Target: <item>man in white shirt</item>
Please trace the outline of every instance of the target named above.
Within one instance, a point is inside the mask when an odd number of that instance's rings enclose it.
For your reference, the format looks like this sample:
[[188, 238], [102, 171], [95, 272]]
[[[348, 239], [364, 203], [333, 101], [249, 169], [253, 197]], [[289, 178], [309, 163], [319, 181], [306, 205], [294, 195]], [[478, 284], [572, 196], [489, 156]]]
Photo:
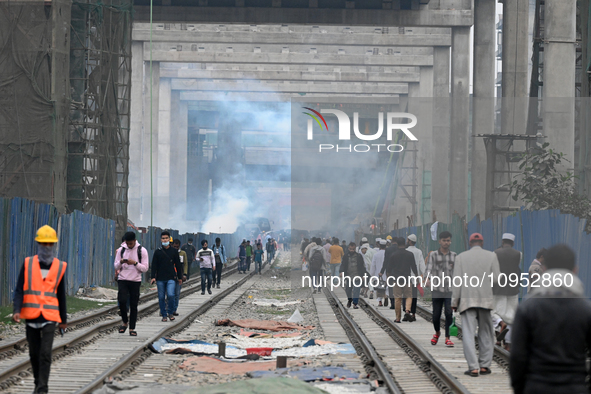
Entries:
[[[418, 276], [422, 276], [425, 271], [425, 261], [423, 256], [422, 251], [415, 246], [417, 242], [417, 236], [414, 234], [410, 234], [407, 238], [407, 250], [413, 253], [415, 259], [416, 267], [416, 271]], [[416, 322], [416, 316], [415, 318], [417, 303], [417, 286], [412, 285], [412, 298], [413, 296], [411, 307], [411, 320]], [[403, 306], [405, 301], [403, 300]]]

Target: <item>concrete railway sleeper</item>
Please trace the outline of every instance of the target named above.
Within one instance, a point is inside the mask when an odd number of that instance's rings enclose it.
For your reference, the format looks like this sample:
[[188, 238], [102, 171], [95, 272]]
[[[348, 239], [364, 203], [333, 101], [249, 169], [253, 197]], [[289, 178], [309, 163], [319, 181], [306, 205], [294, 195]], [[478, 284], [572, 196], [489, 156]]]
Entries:
[[[52, 360], [55, 361], [70, 355], [76, 354], [89, 345], [117, 330], [120, 325], [120, 319], [115, 319], [98, 324], [94, 324], [91, 329], [80, 333], [73, 337], [54, 345], [52, 351]], [[11, 365], [4, 367], [5, 361], [0, 365], [0, 391], [4, 391], [18, 383], [24, 378], [32, 375], [31, 367], [28, 355], [21, 351], [14, 354], [22, 356], [22, 359]], [[157, 299], [138, 308], [138, 321], [147, 316], [159, 311], [159, 304]], [[181, 299], [200, 291], [200, 278], [190, 281], [191, 285], [183, 287], [181, 294]], [[112, 311], [110, 307], [108, 310], [103, 310], [97, 313], [94, 319], [98, 319], [99, 322], [103, 320], [99, 315], [110, 316]], [[237, 272], [237, 265], [233, 265], [231, 269], [226, 271], [222, 276], [226, 278]], [[88, 326], [90, 320], [88, 318], [83, 322], [84, 326]], [[212, 300], [216, 298], [219, 294], [204, 304], [205, 305], [211, 304]], [[15, 346], [11, 344], [8, 346]]]
[[[499, 346], [495, 345], [493, 359], [500, 367], [507, 371], [509, 370], [509, 359], [510, 355], [508, 351]], [[421, 305], [417, 304], [417, 314], [429, 322], [433, 322], [432, 312], [425, 307]], [[458, 339], [462, 339], [462, 329], [460, 324], [456, 324], [458, 327]], [[444, 328], [444, 320], [442, 317], [442, 325]], [[478, 342], [475, 337], [476, 345], [478, 347]]]
[[[118, 305], [114, 305], [106, 308], [102, 308], [96, 312], [68, 321], [68, 333], [94, 325], [103, 321], [114, 315], [116, 315], [119, 309]], [[28, 345], [25, 335], [22, 337], [8, 341], [0, 346], [0, 362], [11, 358], [17, 355], [22, 354], [27, 351]], [[158, 295], [156, 291], [148, 293], [144, 293], [140, 297], [138, 305], [157, 299]], [[183, 291], [194, 285], [199, 285], [201, 282], [199, 277], [189, 280], [183, 284]], [[232, 265], [228, 265], [227, 270], [235, 270], [238, 265], [237, 259]], [[59, 330], [56, 328], [55, 336], [58, 337], [60, 335]]]
[[465, 387], [426, 351], [420, 344], [408, 335], [389, 319], [388, 319], [375, 309], [372, 305], [362, 298], [359, 301], [361, 307], [373, 321], [377, 323], [407, 354], [412, 360], [429, 378], [442, 393], [447, 394], [457, 393], [468, 394], [469, 390]]
[[352, 318], [349, 315], [336, 295], [331, 291], [324, 287], [324, 292], [332, 307], [335, 315], [349, 337], [358, 354], [362, 357], [370, 376], [374, 375], [385, 385], [392, 394], [400, 394], [404, 393], [399, 384], [384, 363], [367, 337]]

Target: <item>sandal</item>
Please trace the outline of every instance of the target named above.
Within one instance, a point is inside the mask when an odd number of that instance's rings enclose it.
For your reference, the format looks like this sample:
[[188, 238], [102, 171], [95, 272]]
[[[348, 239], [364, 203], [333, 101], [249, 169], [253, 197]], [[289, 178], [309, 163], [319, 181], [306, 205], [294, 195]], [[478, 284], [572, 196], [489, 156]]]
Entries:
[[434, 334], [431, 340], [431, 344], [434, 345], [436, 345], [438, 342], [438, 340], [440, 336], [440, 334], [438, 335], [439, 334]]
[[481, 368], [480, 373], [480, 375], [484, 375], [491, 374], [492, 372], [490, 368]]
[[162, 322], [167, 322], [168, 321], [167, 317], [163, 317], [162, 320]]
[[126, 325], [122, 325], [123, 326], [120, 326], [118, 331], [120, 332], [118, 333], [123, 333], [127, 330], [127, 326]]
[[130, 330], [129, 333], [130, 336], [137, 336], [137, 332], [134, 330]]
[[176, 318], [172, 315], [170, 315], [169, 318], [170, 321], [174, 321], [175, 319]]
[[448, 347], [454, 347], [454, 344], [450, 339], [446, 339], [445, 341], [445, 345]]
[[464, 374], [472, 377], [477, 377], [479, 376], [478, 372], [470, 371], [472, 370], [468, 370], [464, 372]]

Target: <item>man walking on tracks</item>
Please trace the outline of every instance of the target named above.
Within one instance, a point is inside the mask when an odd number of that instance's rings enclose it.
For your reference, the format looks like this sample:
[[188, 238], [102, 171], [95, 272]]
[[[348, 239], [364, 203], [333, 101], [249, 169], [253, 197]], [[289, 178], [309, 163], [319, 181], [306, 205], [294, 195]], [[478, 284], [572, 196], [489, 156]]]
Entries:
[[218, 289], [220, 288], [221, 277], [223, 266], [227, 262], [225, 248], [221, 243], [221, 240], [218, 236], [215, 240], [215, 244], [213, 245], [212, 250], [214, 254], [215, 264], [216, 269], [212, 271], [212, 288], [215, 284]]
[[567, 393], [590, 393], [586, 384], [587, 368], [587, 352], [591, 345], [591, 303], [586, 297], [582, 281], [578, 278], [574, 252], [566, 245], [556, 245], [548, 250], [543, 265], [543, 279], [536, 284], [540, 287], [532, 287], [531, 294], [518, 306], [513, 325], [513, 345], [510, 356], [510, 376], [513, 389], [516, 394], [530, 393], [534, 394]]
[[[493, 326], [490, 312], [493, 306], [493, 299], [492, 284], [497, 282], [499, 274], [499, 265], [496, 253], [482, 249], [484, 241], [482, 235], [474, 232], [469, 239], [471, 249], [460, 254], [456, 257], [453, 278], [459, 277], [464, 278], [460, 286], [453, 286], [452, 308], [460, 312], [463, 332], [463, 351], [469, 367], [465, 374], [474, 377], [491, 373], [490, 368], [493, 356], [495, 343]], [[478, 334], [479, 356], [477, 353], [474, 338], [478, 329]], [[472, 282], [474, 277], [478, 279], [479, 283]]]
[[[422, 276], [425, 271], [425, 263], [422, 251], [415, 246], [417, 242], [417, 236], [414, 234], [410, 234], [407, 238], [407, 244], [408, 246], [406, 250], [414, 254], [416, 268], [416, 272], [418, 276]], [[417, 284], [413, 283], [411, 287], [412, 287], [412, 293], [411, 316], [411, 321], [416, 321], [416, 317], [417, 301], [418, 291]], [[405, 301], [403, 298], [403, 305]]]
[[[161, 234], [161, 241], [162, 247], [155, 250], [152, 260], [151, 277], [151, 284], [157, 283], [160, 310], [162, 317], [162, 321], [165, 322], [169, 319], [174, 322], [175, 318], [173, 315], [174, 309], [176, 283], [182, 283], [182, 267], [179, 256], [178, 251], [170, 246], [170, 233], [164, 230]], [[165, 303], [165, 297], [167, 300]]]
[[331, 260], [326, 250], [321, 244], [321, 239], [316, 237], [310, 245], [313, 245], [308, 252], [306, 259], [309, 263], [309, 272], [314, 294], [320, 291], [321, 287], [320, 285], [322, 276], [323, 276], [325, 265]]
[[[495, 327], [499, 326], [500, 333], [497, 337], [497, 341], [505, 340], [505, 346], [506, 350], [510, 350], [511, 336], [510, 330], [519, 302], [518, 296], [520, 288], [519, 281], [513, 278], [520, 278], [521, 271], [519, 266], [521, 259], [521, 253], [513, 248], [515, 235], [505, 232], [502, 236], [502, 247], [495, 250], [499, 263], [500, 271], [504, 277], [500, 284], [504, 284], [503, 286], [497, 285], [493, 288], [494, 300], [494, 306], [492, 314], [493, 324]], [[517, 283], [517, 285], [512, 284]]]
[[187, 254], [187, 279], [189, 279], [192, 266], [193, 263], [195, 259], [196, 249], [194, 245], [193, 244], [193, 238], [189, 238], [188, 243], [182, 246], [181, 249], [182, 250]]
[[202, 292], [200, 293], [204, 296], [206, 287], [207, 286], [208, 294], [212, 294], [211, 288], [212, 284], [213, 278], [212, 272], [216, 269], [216, 263], [213, 251], [208, 248], [208, 244], [207, 240], [201, 240], [202, 248], [197, 253], [197, 259], [200, 263], [201, 281], [201, 286]]
[[[118, 298], [122, 321], [122, 325], [119, 328], [119, 333], [124, 333], [129, 325], [129, 332], [131, 336], [137, 336], [135, 329], [137, 318], [137, 310], [140, 294], [140, 290], [142, 278], [142, 273], [147, 272], [149, 267], [148, 252], [136, 240], [136, 236], [134, 232], [126, 232], [124, 236], [124, 241], [116, 252], [114, 266], [115, 270], [119, 272], [117, 279], [118, 285]], [[130, 310], [128, 323], [128, 311], [127, 311], [128, 299]]]
[[454, 345], [450, 338], [449, 330], [452, 320], [451, 298], [452, 294], [451, 283], [444, 279], [452, 276], [457, 253], [450, 251], [451, 239], [452, 235], [449, 231], [444, 231], [439, 234], [439, 240], [440, 248], [429, 253], [428, 260], [424, 276], [426, 286], [430, 286], [433, 277], [437, 277], [438, 286], [432, 286], [433, 322], [435, 333], [431, 341], [431, 345], [436, 345], [441, 334], [440, 329], [441, 316], [442, 306], [445, 310], [445, 345], [452, 348]]
[[179, 314], [177, 313], [182, 285], [183, 282], [187, 280], [188, 266], [188, 258], [186, 252], [180, 249], [181, 242], [178, 238], [173, 241], [173, 247], [178, 250], [179, 255], [179, 259], [183, 268], [182, 277], [182, 282], [181, 281], [177, 282], [175, 290], [175, 301], [174, 305], [173, 316], [178, 316]]
[[67, 263], [58, 260], [55, 256], [56, 251], [54, 246], [58, 241], [56, 231], [46, 224], [37, 231], [36, 237], [38, 253], [31, 257], [27, 257], [20, 272], [14, 292], [13, 306], [13, 320], [18, 323], [22, 319], [26, 319], [26, 335], [29, 347], [29, 355], [33, 371], [35, 386], [34, 393], [48, 393], [48, 383], [52, 358], [52, 347], [56, 325], [59, 324], [59, 329], [66, 329], [67, 325], [66, 295], [64, 279]]

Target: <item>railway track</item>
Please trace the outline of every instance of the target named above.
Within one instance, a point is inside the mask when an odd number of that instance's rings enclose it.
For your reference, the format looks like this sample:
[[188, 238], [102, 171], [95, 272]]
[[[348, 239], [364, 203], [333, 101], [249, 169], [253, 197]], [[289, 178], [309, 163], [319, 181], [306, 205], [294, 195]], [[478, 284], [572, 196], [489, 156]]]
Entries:
[[[510, 355], [508, 351], [503, 348], [499, 346], [495, 345], [493, 359], [502, 369], [508, 370], [509, 366], [509, 359]], [[417, 314], [426, 320], [432, 323], [432, 312], [423, 305], [417, 304]], [[458, 328], [458, 338], [461, 339], [462, 337], [462, 329], [460, 324], [457, 324]], [[442, 321], [442, 327], [446, 327], [444, 325], [444, 321]]]
[[[338, 289], [333, 293], [325, 289], [325, 294], [333, 306], [335, 313], [364, 361], [368, 372], [374, 371], [380, 381], [384, 382], [384, 367], [394, 382], [394, 388], [386, 384], [391, 393], [431, 393], [435, 392], [464, 394], [471, 393], [512, 393], [505, 367], [508, 363], [508, 353], [501, 348], [495, 349], [495, 360], [499, 366], [491, 368], [494, 373], [476, 378], [463, 375], [467, 367], [460, 340], [453, 349], [446, 347], [441, 343], [436, 346], [430, 345], [430, 339], [433, 334], [431, 314], [426, 308], [421, 307], [417, 317], [421, 317], [417, 322], [397, 324], [393, 322], [395, 315], [393, 310], [372, 306], [370, 300], [360, 298], [359, 309], [344, 309], [343, 304], [347, 299], [343, 289]], [[368, 342], [373, 350], [369, 352], [355, 342]], [[366, 338], [362, 340], [355, 337]]]
[[[120, 324], [119, 316], [113, 314], [115, 308], [109, 308], [85, 317], [82, 323], [87, 328], [78, 328], [76, 335], [59, 338], [54, 341], [52, 373], [50, 379], [51, 392], [91, 392], [102, 385], [105, 378], [120, 372], [148, 357], [147, 346], [156, 339], [183, 329], [197, 316], [203, 313], [237, 288], [242, 283], [248, 280], [252, 275], [240, 276], [234, 275], [237, 267], [233, 266], [223, 274], [227, 288], [211, 297], [200, 295], [200, 278], [186, 283], [180, 295], [185, 299], [179, 305], [179, 317], [175, 322], [165, 323], [160, 322], [158, 301], [145, 301], [157, 298], [148, 293], [138, 311], [138, 338], [120, 334], [115, 331]], [[28, 354], [19, 349], [18, 354], [0, 361], [0, 392], [31, 392], [33, 386]], [[106, 313], [112, 318], [95, 324], [89, 323], [96, 319], [103, 320]], [[62, 362], [66, 365], [65, 369], [60, 366]]]
[[[102, 308], [88, 315], [73, 319], [68, 321], [68, 333], [89, 327], [112, 317], [118, 317], [117, 313], [120, 308], [116, 305]], [[0, 363], [17, 355], [25, 353], [28, 345], [25, 335], [19, 338], [8, 341], [0, 345]], [[156, 300], [156, 305], [158, 296], [157, 291], [145, 293], [140, 296], [138, 307], [140, 306], [151, 301]], [[184, 283], [181, 293], [181, 297], [191, 287], [200, 285], [200, 278], [197, 277]], [[230, 265], [224, 275], [234, 273], [237, 267], [237, 261]], [[56, 327], [55, 337], [59, 337], [59, 331]], [[138, 308], [138, 318], [140, 315], [140, 309]], [[2, 368], [0, 365], [0, 372]]]

